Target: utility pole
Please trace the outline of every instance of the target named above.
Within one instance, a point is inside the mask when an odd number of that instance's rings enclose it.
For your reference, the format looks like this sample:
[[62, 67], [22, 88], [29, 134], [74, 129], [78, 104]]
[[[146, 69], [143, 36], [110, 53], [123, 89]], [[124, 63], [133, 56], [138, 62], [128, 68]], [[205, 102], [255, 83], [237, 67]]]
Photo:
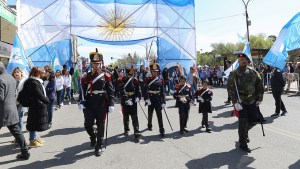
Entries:
[[251, 0], [249, 0], [246, 2], [243, 0], [241, 1], [244, 3], [245, 11], [246, 19], [247, 33], [247, 39], [250, 44], [249, 31], [249, 26], [251, 25], [251, 21], [247, 19], [249, 19], [247, 8], [250, 1]]

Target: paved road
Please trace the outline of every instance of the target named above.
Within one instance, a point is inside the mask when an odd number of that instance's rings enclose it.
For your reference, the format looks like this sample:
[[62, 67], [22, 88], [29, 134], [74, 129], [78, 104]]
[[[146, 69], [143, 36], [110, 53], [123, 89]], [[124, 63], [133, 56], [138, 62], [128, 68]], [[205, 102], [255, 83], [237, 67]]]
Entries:
[[[227, 96], [225, 89], [213, 89], [214, 94], [213, 103], [212, 101], [214, 113], [209, 115], [209, 122], [213, 130], [210, 134], [205, 132], [200, 126], [202, 117], [197, 112], [197, 106], [193, 106], [190, 113], [190, 118], [188, 123], [189, 133], [183, 136], [179, 135], [179, 123], [177, 109], [172, 107], [175, 101], [171, 99], [167, 102], [167, 111], [174, 129], [172, 132], [164, 115], [164, 124], [166, 131], [166, 138], [162, 139], [159, 136], [159, 131], [156, 117], [154, 115], [153, 124], [153, 131], [146, 131], [147, 124], [146, 119], [139, 108], [139, 115], [140, 127], [145, 137], [143, 142], [137, 143], [134, 142], [132, 126], [130, 135], [126, 137], [122, 135], [123, 131], [122, 118], [120, 111], [120, 105], [116, 105], [114, 114], [109, 114], [109, 136], [107, 149], [105, 149], [102, 156], [97, 158], [93, 154], [93, 150], [89, 146], [89, 139], [83, 127], [83, 115], [78, 109], [76, 104], [63, 106], [60, 110], [54, 112], [54, 119], [53, 128], [47, 131], [40, 133], [45, 142], [44, 147], [30, 149], [31, 157], [29, 161], [18, 161], [14, 158], [20, 150], [11, 142], [13, 139], [7, 129], [3, 128], [0, 132], [0, 169], [10, 168], [17, 169], [29, 168], [33, 169], [46, 168], [79, 168], [85, 169], [89, 168], [120, 169], [178, 169], [231, 168], [229, 169], [242, 168], [275, 169], [300, 169], [300, 96], [284, 95], [283, 99], [289, 113], [285, 116], [274, 119], [269, 116], [274, 113], [275, 106], [273, 97], [270, 93], [266, 93], [262, 104], [261, 109], [268, 122], [264, 127], [266, 136], [262, 136], [261, 128], [259, 125], [253, 128], [250, 133], [250, 137], [251, 141], [249, 145], [254, 150], [249, 154], [244, 153], [235, 147], [238, 139], [237, 130], [237, 119], [230, 116], [231, 107], [223, 104]], [[28, 140], [28, 132], [24, 135]]]

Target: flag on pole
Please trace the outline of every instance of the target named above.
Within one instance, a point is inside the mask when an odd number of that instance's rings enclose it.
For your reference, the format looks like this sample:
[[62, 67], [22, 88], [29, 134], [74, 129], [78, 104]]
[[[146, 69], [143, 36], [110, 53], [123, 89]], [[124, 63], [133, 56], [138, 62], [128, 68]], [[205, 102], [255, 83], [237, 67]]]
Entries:
[[282, 28], [277, 38], [272, 47], [267, 54], [263, 60], [264, 63], [271, 66], [276, 67], [280, 69], [283, 69], [286, 63], [285, 61], [288, 60], [288, 51], [289, 51], [300, 48], [300, 43], [299, 39], [300, 35], [300, 12], [299, 12]]
[[242, 37], [239, 33], [238, 35], [237, 33], [239, 41], [244, 44], [245, 44], [244, 48], [243, 49], [243, 53], [247, 55], [251, 62], [252, 63], [253, 63], [252, 56], [251, 57], [251, 52], [250, 45], [246, 38]]
[[52, 63], [54, 71], [56, 72], [57, 70], [61, 70], [61, 66], [57, 55], [55, 55], [55, 57], [53, 61], [53, 65]]
[[14, 37], [14, 41], [13, 45], [12, 50], [9, 61], [7, 68], [8, 73], [10, 73], [11, 74], [14, 68], [18, 67], [22, 69], [25, 74], [26, 75], [28, 76], [29, 75], [30, 67], [28, 59], [26, 57], [24, 52], [19, 38], [17, 34]]
[[[252, 62], [253, 60], [252, 59], [250, 45], [248, 41], [243, 37], [239, 34], [236, 35], [238, 35], [238, 39], [239, 39], [241, 43], [245, 44], [245, 45], [242, 52], [243, 53], [247, 55], [251, 62], [252, 63], [254, 62]], [[231, 71], [232, 71], [238, 68], [239, 64], [237, 59], [232, 65], [228, 68], [227, 69], [224, 73], [226, 74], [225, 77], [228, 77]]]

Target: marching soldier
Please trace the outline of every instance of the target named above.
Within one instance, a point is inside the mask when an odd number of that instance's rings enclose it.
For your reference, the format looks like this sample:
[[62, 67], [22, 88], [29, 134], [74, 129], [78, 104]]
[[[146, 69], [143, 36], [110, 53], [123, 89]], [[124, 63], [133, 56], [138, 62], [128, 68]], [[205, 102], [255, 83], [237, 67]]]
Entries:
[[[96, 50], [96, 52], [90, 52], [90, 58], [92, 70], [85, 75], [81, 80], [83, 91], [80, 97], [81, 99], [80, 106], [85, 109], [83, 110], [84, 114], [84, 120], [85, 118], [84, 125], [86, 130], [90, 137], [91, 143], [91, 147], [95, 147], [95, 155], [100, 157], [101, 153], [100, 149], [101, 150], [103, 143], [106, 116], [108, 112], [113, 112], [114, 108], [114, 91], [110, 74], [105, 72], [101, 72], [101, 63], [103, 67], [103, 55]], [[97, 131], [95, 134], [93, 127], [95, 119], [96, 121]]]
[[243, 53], [238, 55], [239, 68], [235, 70], [230, 73], [228, 81], [228, 85], [227, 90], [236, 110], [239, 111], [239, 126], [238, 130], [239, 136], [240, 149], [249, 153], [252, 151], [248, 147], [247, 143], [250, 141], [248, 135], [248, 131], [253, 127], [260, 121], [259, 116], [258, 107], [261, 103], [263, 99], [264, 88], [263, 87], [262, 80], [258, 72], [253, 69], [254, 68], [247, 67], [247, 62], [248, 64], [249, 59], [247, 55]]
[[139, 102], [141, 97], [141, 94], [139, 88], [139, 83], [138, 79], [134, 77], [134, 71], [133, 67], [127, 67], [127, 65], [125, 69], [126, 71], [126, 76], [124, 77], [119, 81], [120, 85], [121, 103], [123, 116], [124, 130], [124, 134], [127, 135], [130, 130], [129, 127], [129, 116], [131, 116], [133, 128], [134, 128], [134, 133], [135, 137], [138, 141], [142, 136], [140, 133], [139, 128], [139, 123], [137, 113], [137, 102]]
[[179, 85], [176, 86], [174, 95], [173, 95], [176, 100], [178, 103], [179, 114], [180, 126], [180, 133], [183, 134], [186, 132], [189, 132], [189, 130], [187, 130], [187, 123], [189, 115], [190, 105], [192, 103], [193, 103], [192, 89], [190, 85], [186, 83], [186, 78], [183, 76], [180, 77]]
[[164, 137], [165, 131], [163, 125], [162, 112], [162, 108], [165, 108], [166, 104], [164, 89], [164, 80], [158, 76], [160, 70], [160, 66], [158, 63], [154, 63], [150, 65], [150, 69], [152, 76], [145, 79], [145, 83], [144, 98], [145, 101], [148, 106], [148, 130], [152, 131], [152, 121], [153, 113], [154, 109], [155, 109], [158, 120], [160, 132], [160, 136]]
[[281, 70], [277, 68], [273, 68], [273, 70], [271, 76], [271, 83], [272, 93], [275, 100], [275, 107], [276, 105], [275, 113], [270, 116], [273, 117], [278, 117], [280, 113], [280, 109], [282, 112], [281, 117], [287, 113], [287, 111], [283, 102], [281, 98], [281, 96], [283, 92], [285, 84], [285, 83]]

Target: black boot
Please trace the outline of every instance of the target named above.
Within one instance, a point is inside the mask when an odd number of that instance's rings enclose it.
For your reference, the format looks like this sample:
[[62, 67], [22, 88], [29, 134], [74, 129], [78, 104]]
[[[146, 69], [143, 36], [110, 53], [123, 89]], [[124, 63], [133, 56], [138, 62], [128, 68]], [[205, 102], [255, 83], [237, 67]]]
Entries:
[[181, 133], [179, 134], [184, 134], [185, 132], [183, 128], [181, 128], [179, 132]]
[[128, 136], [129, 134], [129, 130], [125, 130], [124, 133], [125, 136]]
[[28, 160], [30, 156], [30, 152], [29, 154], [27, 150], [26, 152], [21, 152], [21, 154], [18, 154], [16, 158], [22, 160]]
[[136, 143], [140, 142], [141, 139], [143, 139], [143, 135], [139, 133], [135, 133], [134, 136], [135, 134], [135, 142], [138, 142]]
[[184, 132], [188, 132], [190, 131], [186, 128], [184, 128], [183, 130]]
[[211, 133], [212, 129], [207, 125], [206, 126], [206, 131], [207, 133]]
[[161, 137], [165, 137], [165, 132], [164, 128], [161, 128], [160, 131], [160, 135]]
[[279, 113], [275, 113], [270, 116], [272, 117], [278, 117], [279, 115]]
[[96, 143], [96, 136], [92, 136], [91, 138], [90, 136], [91, 143], [90, 141], [90, 146], [93, 147], [95, 147]]
[[101, 152], [102, 148], [101, 150], [101, 145], [99, 146], [95, 146], [95, 152], [94, 152], [96, 157], [98, 157], [102, 155], [102, 150]]
[[96, 134], [97, 138], [97, 141], [95, 147], [95, 156], [99, 157], [99, 155], [100, 157], [102, 153], [101, 149], [102, 150], [103, 141], [105, 126], [104, 128], [104, 123], [103, 123], [99, 125], [97, 129], [97, 136]]
[[148, 124], [148, 130], [151, 131], [152, 131], [152, 124]]
[[244, 151], [248, 153], [251, 153], [251, 151], [247, 145], [248, 144], [240, 144], [239, 148]]
[[287, 111], [283, 111], [281, 115], [282, 116], [286, 115], [287, 113]]

